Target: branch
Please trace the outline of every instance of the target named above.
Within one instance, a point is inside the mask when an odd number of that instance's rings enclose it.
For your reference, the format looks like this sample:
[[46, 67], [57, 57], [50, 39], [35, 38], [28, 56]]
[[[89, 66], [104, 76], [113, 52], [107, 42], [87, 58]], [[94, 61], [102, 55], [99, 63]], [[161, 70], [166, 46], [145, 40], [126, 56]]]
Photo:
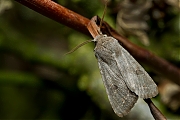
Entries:
[[152, 99], [144, 99], [144, 100], [148, 105], [152, 114], [155, 119], [156, 120], [166, 120], [165, 116], [161, 113], [157, 107], [155, 106], [151, 100]]
[[41, 14], [58, 22], [76, 30], [88, 35], [90, 35], [87, 29], [86, 30], [86, 25], [88, 24], [90, 20], [68, 9], [56, 3], [51, 0], [14, 0], [16, 1]]
[[[86, 26], [87, 26], [90, 21], [90, 20], [66, 8], [50, 0], [14, 0], [16, 1], [43, 15], [56, 21], [67, 26], [76, 30], [80, 32], [90, 36]], [[179, 85], [180, 85], [180, 69], [176, 67], [170, 63], [163, 59], [157, 56], [156, 56], [147, 50], [140, 47], [132, 43], [128, 40], [120, 35], [106, 23], [104, 22], [106, 34], [108, 34], [108, 33], [121, 42], [123, 46], [124, 47], [129, 51], [134, 58], [140, 62], [145, 64], [158, 73], [168, 78], [172, 81]]]

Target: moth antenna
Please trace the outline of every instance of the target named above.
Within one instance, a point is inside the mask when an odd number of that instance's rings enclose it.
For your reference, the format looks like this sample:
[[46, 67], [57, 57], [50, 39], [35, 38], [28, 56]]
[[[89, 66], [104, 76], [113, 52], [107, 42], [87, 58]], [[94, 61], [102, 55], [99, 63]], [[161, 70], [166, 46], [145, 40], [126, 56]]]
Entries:
[[78, 45], [70, 51], [63, 55], [71, 54], [72, 53], [82, 46], [90, 42], [92, 42], [92, 40], [88, 40]]
[[101, 30], [103, 20], [106, 12], [108, 0], [106, 0], [105, 3], [105, 8], [104, 9], [102, 18], [100, 22], [100, 28]]

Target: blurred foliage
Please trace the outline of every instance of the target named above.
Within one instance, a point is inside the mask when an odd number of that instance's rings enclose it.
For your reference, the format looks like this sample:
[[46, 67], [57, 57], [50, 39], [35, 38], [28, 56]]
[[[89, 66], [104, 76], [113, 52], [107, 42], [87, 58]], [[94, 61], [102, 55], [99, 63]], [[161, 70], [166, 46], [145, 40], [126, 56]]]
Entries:
[[[92, 39], [78, 32], [58, 23], [43, 16], [16, 2], [8, 0], [0, 0], [0, 84], [0, 105], [0, 119], [73, 119], [108, 119], [119, 119], [114, 113], [110, 105], [102, 82], [97, 64], [93, 51], [94, 45], [90, 43], [80, 48], [76, 51], [70, 54], [63, 56], [65, 54], [77, 45], [87, 40]], [[150, 27], [151, 27], [148, 33], [151, 45], [145, 48], [148, 49], [154, 53], [172, 62], [177, 66], [180, 66], [180, 60], [179, 21], [179, 12], [172, 6], [167, 6], [164, 18], [157, 19], [153, 19], [153, 17], [147, 21]], [[102, 16], [104, 6], [102, 1], [98, 0], [55, 0], [60, 4], [88, 18], [90, 18], [96, 15]], [[166, 108], [166, 106], [161, 103], [159, 97], [153, 99], [156, 104], [168, 118], [178, 118], [179, 111], [173, 112]], [[112, 11], [112, 5], [114, 5], [119, 1], [115, 0], [111, 0], [112, 4], [109, 5], [105, 19], [111, 26], [115, 27], [116, 16]], [[134, 37], [130, 35], [129, 39], [141, 46], [145, 47]], [[153, 71], [148, 70], [152, 75], [157, 76]], [[120, 119], [128, 119], [127, 115], [126, 117]], [[135, 114], [136, 118], [139, 115]]]

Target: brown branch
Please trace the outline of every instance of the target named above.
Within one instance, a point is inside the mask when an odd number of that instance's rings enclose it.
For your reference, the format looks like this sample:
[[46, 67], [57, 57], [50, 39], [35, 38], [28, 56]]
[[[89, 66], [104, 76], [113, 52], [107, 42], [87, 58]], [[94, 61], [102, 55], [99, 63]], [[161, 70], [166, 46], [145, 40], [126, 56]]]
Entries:
[[[90, 36], [86, 26], [87, 26], [90, 20], [56, 3], [50, 0], [14, 0], [34, 10], [39, 13], [43, 14], [43, 15], [69, 27], [74, 29], [85, 34]], [[122, 44], [131, 54], [133, 56], [140, 62], [145, 64], [151, 68], [158, 73], [170, 79], [177, 84], [180, 85], [180, 69], [176, 67], [170, 63], [163, 59], [157, 56], [156, 56], [147, 50], [139, 47], [136, 45], [130, 42], [125, 38], [124, 38], [120, 35], [114, 30], [106, 23], [105, 24], [106, 32], [104, 33], [108, 33], [107, 31], [109, 31], [109, 34], [110, 34], [121, 42]]]
[[20, 3], [41, 14], [58, 22], [76, 30], [88, 35], [90, 35], [87, 29], [86, 30], [86, 25], [88, 24], [90, 20], [70, 10], [50, 0], [14, 0]]
[[153, 116], [155, 120], [166, 120], [165, 116], [161, 113], [157, 107], [155, 106], [151, 100], [152, 99], [144, 99], [144, 100], [148, 105]]

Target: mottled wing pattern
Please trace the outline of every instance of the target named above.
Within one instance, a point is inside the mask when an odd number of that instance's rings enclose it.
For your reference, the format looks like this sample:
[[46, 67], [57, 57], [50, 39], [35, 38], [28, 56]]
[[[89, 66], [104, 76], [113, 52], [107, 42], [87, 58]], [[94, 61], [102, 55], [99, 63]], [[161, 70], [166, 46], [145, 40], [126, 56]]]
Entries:
[[125, 115], [129, 112], [136, 102], [138, 98], [138, 96], [136, 94], [129, 90], [125, 82], [122, 78], [123, 77], [119, 77], [111, 70], [114, 68], [112, 68], [100, 57], [98, 53], [95, 53], [95, 54], [97, 58], [99, 67], [102, 77], [103, 82], [106, 89], [106, 91], [108, 95], [109, 100], [114, 111], [117, 115], [121, 117]]
[[117, 115], [122, 116], [126, 115], [134, 105], [139, 97], [144, 99], [146, 98], [150, 98], [156, 96], [158, 93], [157, 87], [153, 80], [152, 79], [139, 63], [119, 44], [117, 40], [112, 37], [108, 37], [103, 35], [99, 35], [93, 40], [96, 42], [96, 46], [94, 50], [95, 52], [96, 57], [98, 61], [99, 67], [105, 87], [111, 104], [114, 110]]
[[119, 45], [121, 49], [122, 55], [116, 55], [115, 59], [116, 59], [119, 70], [120, 69], [122, 76], [123, 74], [124, 80], [130, 90], [136, 93], [139, 97], [144, 99], [149, 98], [151, 98], [157, 95], [158, 93], [158, 89], [156, 85], [152, 79], [140, 64], [126, 51], [123, 47]]

